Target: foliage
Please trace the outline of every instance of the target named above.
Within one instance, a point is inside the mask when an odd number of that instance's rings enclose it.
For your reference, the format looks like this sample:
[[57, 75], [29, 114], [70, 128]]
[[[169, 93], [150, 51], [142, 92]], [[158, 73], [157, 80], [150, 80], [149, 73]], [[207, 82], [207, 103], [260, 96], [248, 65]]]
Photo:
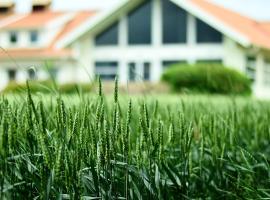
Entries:
[[133, 101], [120, 100], [116, 81], [115, 93], [112, 101], [105, 98], [101, 83], [98, 92], [98, 96], [83, 98], [74, 105], [59, 96], [55, 102], [54, 97], [48, 102], [41, 98], [34, 98], [28, 86], [27, 100], [21, 100], [19, 104], [3, 97], [0, 101], [0, 199], [178, 199], [269, 199], [270, 167], [270, 128], [269, 124], [270, 110], [269, 103], [236, 100], [224, 101], [218, 106], [210, 101], [196, 100], [182, 100], [180, 104], [163, 105], [155, 101]]
[[187, 89], [194, 92], [200, 92], [226, 94], [249, 94], [251, 91], [251, 82], [246, 76], [235, 70], [224, 66], [220, 64], [210, 63], [199, 63], [194, 65], [182, 64], [177, 64], [170, 67], [163, 75], [162, 79], [167, 82], [172, 86], [174, 90], [179, 91]]
[[[82, 83], [84, 84], [71, 83], [61, 84], [60, 86], [56, 86], [53, 81], [48, 80], [46, 81], [35, 81], [35, 80], [29, 82], [29, 86], [31, 90], [31, 93], [52, 93], [52, 91], [59, 92], [65, 94], [69, 94], [81, 92], [83, 93], [92, 91], [92, 87], [93, 87], [91, 83]], [[26, 83], [22, 83], [10, 82], [3, 91], [3, 93], [24, 93], [27, 91], [27, 87]]]

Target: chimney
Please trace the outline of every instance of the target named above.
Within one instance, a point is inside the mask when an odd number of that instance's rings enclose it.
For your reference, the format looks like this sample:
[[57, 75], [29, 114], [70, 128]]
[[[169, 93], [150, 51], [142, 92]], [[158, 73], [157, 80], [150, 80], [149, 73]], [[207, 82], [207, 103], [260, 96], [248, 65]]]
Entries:
[[48, 11], [50, 8], [52, 0], [32, 0], [32, 12], [39, 12]]
[[13, 1], [14, 0], [0, 0], [0, 14], [10, 14], [14, 12], [15, 4]]

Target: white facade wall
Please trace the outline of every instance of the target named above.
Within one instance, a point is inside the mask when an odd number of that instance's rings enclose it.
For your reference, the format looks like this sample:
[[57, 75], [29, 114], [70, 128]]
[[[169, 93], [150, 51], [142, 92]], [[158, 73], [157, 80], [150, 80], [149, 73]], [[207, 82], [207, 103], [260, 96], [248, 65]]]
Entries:
[[0, 91], [4, 89], [8, 83], [9, 82], [8, 77], [8, 73], [6, 69], [2, 68], [0, 68]]
[[225, 37], [224, 40], [224, 54], [223, 61], [225, 66], [231, 67], [236, 69], [244, 73], [246, 69], [246, 50], [234, 41], [231, 39], [227, 37]]
[[5, 48], [9, 47], [10, 43], [9, 45], [9, 34], [10, 33], [6, 32], [0, 30], [0, 43], [2, 48], [7, 49]]
[[[266, 60], [266, 56], [263, 52], [259, 52], [257, 56], [256, 62], [257, 67], [256, 72], [256, 82], [254, 88], [254, 92], [255, 96], [260, 98], [263, 99], [270, 99], [270, 74], [265, 72], [268, 70], [269, 72], [269, 66], [266, 66], [270, 64], [269, 62], [268, 64]], [[266, 82], [265, 84], [267, 78], [268, 82], [268, 85]]]
[[[128, 63], [132, 62], [136, 63], [137, 70], [136, 74], [142, 74], [142, 64], [146, 62], [151, 62], [151, 67], [150, 80], [153, 82], [158, 82], [162, 74], [162, 62], [165, 61], [181, 60], [186, 61], [189, 63], [193, 63], [197, 60], [220, 60], [224, 59], [225, 53], [224, 43], [216, 44], [196, 44], [196, 30], [195, 17], [189, 14], [188, 13], [187, 28], [187, 44], [162, 44], [162, 13], [161, 0], [155, 0], [153, 5], [152, 20], [152, 45], [135, 45], [129, 46], [127, 42], [127, 29], [127, 13], [122, 14], [119, 20], [119, 45], [115, 46], [95, 46], [93, 43], [94, 39], [94, 35], [90, 33], [88, 37], [84, 35], [84, 39], [76, 42], [78, 44], [82, 44], [87, 43], [90, 50], [84, 51], [85, 45], [78, 45], [81, 47], [81, 51], [89, 53], [80, 55], [80, 62], [87, 63], [91, 73], [91, 77], [94, 77], [94, 65], [95, 61], [117, 61], [118, 65], [119, 79], [122, 84], [127, 83], [128, 79]], [[91, 61], [86, 62], [87, 59]]]

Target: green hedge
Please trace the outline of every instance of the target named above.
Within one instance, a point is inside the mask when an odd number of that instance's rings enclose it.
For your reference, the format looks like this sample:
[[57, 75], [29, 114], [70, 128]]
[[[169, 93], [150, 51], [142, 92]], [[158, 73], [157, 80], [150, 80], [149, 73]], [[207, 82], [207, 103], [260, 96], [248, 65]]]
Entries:
[[165, 72], [162, 77], [162, 80], [170, 84], [174, 91], [187, 91], [205, 93], [228, 94], [251, 94], [251, 81], [244, 75], [237, 71], [219, 64], [211, 63], [201, 63], [199, 64], [190, 65], [188, 64], [177, 64], [172, 66], [167, 70]]
[[[29, 86], [32, 93], [39, 93], [37, 92], [46, 93], [51, 93], [55, 91], [59, 91], [61, 93], [69, 94], [81, 92], [83, 93], [90, 92], [92, 91], [93, 85], [89, 83], [90, 84], [82, 84], [70, 83], [54, 86], [53, 82], [51, 81], [29, 81]], [[19, 84], [15, 82], [10, 82], [7, 86], [3, 91], [3, 93], [24, 93], [28, 90], [27, 89], [26, 83], [21, 83]]]

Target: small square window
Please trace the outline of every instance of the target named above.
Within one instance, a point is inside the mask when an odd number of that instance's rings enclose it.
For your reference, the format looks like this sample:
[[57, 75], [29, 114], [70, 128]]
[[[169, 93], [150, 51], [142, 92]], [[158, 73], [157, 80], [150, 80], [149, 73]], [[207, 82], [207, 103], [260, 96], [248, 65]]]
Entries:
[[17, 43], [18, 39], [18, 35], [17, 32], [10, 32], [10, 42], [13, 44]]
[[30, 39], [31, 43], [36, 43], [38, 40], [38, 32], [36, 31], [31, 31], [30, 34]]
[[17, 73], [15, 69], [10, 69], [6, 72], [8, 72], [8, 75], [9, 81], [15, 81], [16, 77], [16, 73]]
[[253, 83], [255, 81], [256, 77], [256, 57], [254, 56], [248, 56], [246, 59], [246, 74], [250, 79]]
[[28, 76], [30, 80], [36, 80], [37, 79], [37, 75], [35, 69], [33, 68], [31, 68], [27, 70]]

